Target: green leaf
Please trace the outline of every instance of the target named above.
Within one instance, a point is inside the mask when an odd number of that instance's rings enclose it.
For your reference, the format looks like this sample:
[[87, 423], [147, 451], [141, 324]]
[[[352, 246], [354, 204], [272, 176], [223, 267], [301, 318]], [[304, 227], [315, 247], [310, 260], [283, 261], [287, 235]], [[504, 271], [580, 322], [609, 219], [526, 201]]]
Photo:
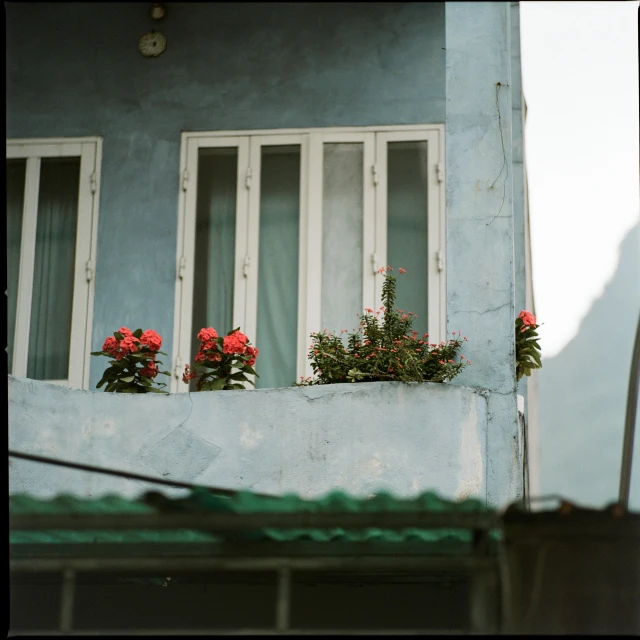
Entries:
[[135, 377], [136, 376], [129, 376], [125, 377], [122, 377], [121, 380], [122, 382], [129, 383], [133, 381]]
[[243, 381], [248, 382], [249, 380], [243, 373], [239, 372], [235, 373], [230, 376], [230, 379], [239, 381]]
[[119, 341], [121, 341], [124, 337], [124, 335], [122, 333], [118, 332], [114, 332], [114, 337]]
[[225, 385], [227, 379], [223, 378], [219, 378], [215, 380], [206, 384], [208, 390], [222, 390]]
[[97, 351], [99, 352], [90, 352], [90, 355], [95, 356], [108, 355], [110, 355], [102, 351]]
[[141, 336], [143, 332], [143, 331], [140, 327], [133, 332], [133, 335], [134, 337], [139, 339]]
[[256, 372], [253, 367], [247, 364], [246, 363], [243, 367], [243, 370], [247, 373], [248, 373], [257, 377], [259, 377], [259, 376]]

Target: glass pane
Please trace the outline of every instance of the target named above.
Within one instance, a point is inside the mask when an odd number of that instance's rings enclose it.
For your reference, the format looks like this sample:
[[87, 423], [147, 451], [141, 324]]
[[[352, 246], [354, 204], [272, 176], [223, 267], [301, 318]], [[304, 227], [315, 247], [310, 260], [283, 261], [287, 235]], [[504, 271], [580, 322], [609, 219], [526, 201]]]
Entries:
[[419, 315], [412, 327], [421, 334], [427, 332], [428, 290], [428, 221], [427, 162], [428, 156], [427, 141], [413, 141], [409, 142], [388, 142], [387, 264], [392, 266], [396, 275], [399, 267], [406, 269], [408, 273], [397, 279], [397, 306], [404, 311], [411, 311]]
[[11, 159], [6, 161], [7, 215], [7, 337], [8, 373], [12, 373], [12, 366], [16, 311], [21, 242], [26, 166], [26, 159]]
[[256, 346], [260, 349], [257, 371], [260, 377], [255, 380], [257, 388], [288, 387], [296, 380], [296, 369], [298, 298], [299, 214], [300, 192], [300, 145], [262, 147], [259, 247], [259, 266]]
[[196, 227], [191, 351], [194, 356], [200, 346], [196, 336], [202, 327], [214, 327], [221, 336], [233, 329], [233, 305], [237, 180], [238, 148], [199, 149], [196, 215]]
[[353, 330], [358, 326], [357, 314], [362, 312], [363, 214], [363, 145], [359, 143], [331, 143], [324, 146], [322, 277], [322, 326], [339, 335], [341, 329]]
[[76, 236], [80, 163], [80, 158], [46, 158], [41, 161], [36, 232], [35, 258], [28, 355], [27, 377], [40, 380], [63, 380], [68, 378]]

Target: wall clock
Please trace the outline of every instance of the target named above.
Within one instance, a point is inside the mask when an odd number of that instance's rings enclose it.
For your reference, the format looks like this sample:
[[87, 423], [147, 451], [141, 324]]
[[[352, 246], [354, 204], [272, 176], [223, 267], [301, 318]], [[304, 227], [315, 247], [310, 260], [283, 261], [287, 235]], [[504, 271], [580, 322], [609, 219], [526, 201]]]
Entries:
[[140, 39], [138, 47], [141, 54], [146, 57], [152, 57], [160, 55], [166, 49], [166, 40], [165, 36], [158, 32], [152, 31], [151, 32], [144, 34]]

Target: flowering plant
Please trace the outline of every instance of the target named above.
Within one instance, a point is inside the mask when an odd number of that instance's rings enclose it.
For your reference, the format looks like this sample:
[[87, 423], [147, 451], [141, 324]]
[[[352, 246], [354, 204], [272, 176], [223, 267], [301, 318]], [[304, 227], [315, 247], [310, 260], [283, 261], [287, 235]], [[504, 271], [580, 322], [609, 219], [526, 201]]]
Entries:
[[[377, 312], [367, 308], [361, 318], [358, 330], [348, 334], [346, 346], [340, 337], [325, 330], [311, 334], [312, 340], [309, 356], [316, 379], [302, 377], [294, 386], [348, 382], [377, 381], [393, 380], [407, 382], [445, 382], [457, 376], [469, 362], [463, 354], [457, 361], [457, 353], [466, 339], [454, 331], [450, 340], [430, 344], [427, 333], [420, 337], [411, 327], [417, 315], [394, 308], [396, 297], [396, 277], [391, 274], [393, 270], [390, 266], [377, 270], [385, 279], [382, 289], [382, 305]], [[399, 268], [399, 274], [407, 273], [405, 269]]]
[[196, 387], [197, 391], [244, 389], [243, 381], [255, 385], [245, 374], [250, 374], [259, 377], [253, 368], [259, 351], [256, 347], [251, 346], [247, 336], [236, 329], [232, 330], [223, 337], [218, 335], [214, 328], [202, 328], [197, 336], [200, 346], [193, 365], [186, 365], [182, 380], [187, 384], [196, 377]]
[[[167, 393], [162, 390], [153, 386], [153, 381], [158, 374], [170, 375], [168, 371], [160, 371], [158, 365], [163, 363], [157, 359], [157, 354], [168, 355], [159, 350], [162, 344], [162, 338], [152, 328], [145, 331], [139, 328], [133, 332], [126, 327], [121, 328], [106, 338], [101, 351], [90, 353], [95, 356], [106, 356], [112, 358], [109, 362], [111, 366], [107, 368], [96, 387], [100, 388], [106, 383], [105, 392], [135, 393]], [[165, 387], [166, 383], [157, 383], [161, 387]]]
[[521, 379], [523, 375], [530, 376], [532, 369], [541, 368], [540, 347], [536, 330], [539, 326], [535, 316], [526, 310], [522, 310], [515, 321], [516, 374], [517, 381]]

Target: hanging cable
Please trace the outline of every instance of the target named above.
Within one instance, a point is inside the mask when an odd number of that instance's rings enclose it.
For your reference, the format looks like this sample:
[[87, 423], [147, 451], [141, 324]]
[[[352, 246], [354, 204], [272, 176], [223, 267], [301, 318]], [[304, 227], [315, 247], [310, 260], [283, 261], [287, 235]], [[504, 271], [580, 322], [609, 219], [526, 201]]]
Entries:
[[[59, 466], [90, 472], [97, 473], [169, 486], [174, 488], [195, 489], [200, 488], [219, 495], [233, 497], [242, 491], [199, 485], [178, 481], [166, 480], [140, 474], [129, 472], [103, 468], [74, 462], [59, 460], [42, 456], [13, 451], [9, 450], [9, 456], [30, 461]], [[271, 494], [265, 494], [252, 492], [255, 496], [272, 498], [277, 497]]]

